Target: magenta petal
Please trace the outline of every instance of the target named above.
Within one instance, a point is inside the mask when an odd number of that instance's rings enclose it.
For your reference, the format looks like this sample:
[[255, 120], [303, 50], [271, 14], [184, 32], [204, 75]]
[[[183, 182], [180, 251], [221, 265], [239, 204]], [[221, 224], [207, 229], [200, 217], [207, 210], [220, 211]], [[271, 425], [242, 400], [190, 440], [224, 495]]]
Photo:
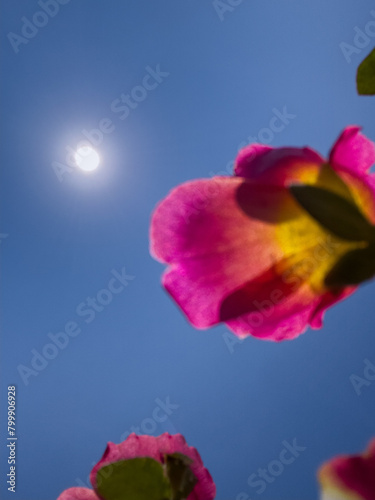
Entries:
[[256, 306], [249, 312], [226, 322], [229, 328], [239, 337], [244, 337], [250, 334], [258, 338], [265, 340], [277, 341], [290, 340], [296, 337], [305, 331], [308, 327], [312, 312], [319, 302], [319, 297], [313, 294], [307, 285], [303, 284], [298, 290], [293, 293], [286, 291], [280, 278], [279, 280], [279, 286], [271, 285], [269, 287], [270, 293], [260, 297], [256, 294], [252, 293], [248, 296], [247, 301]]
[[[296, 288], [295, 284], [285, 282], [275, 268], [271, 268], [261, 275], [227, 297], [221, 304], [221, 318], [235, 334], [241, 337], [251, 334], [259, 338], [276, 341], [290, 339], [302, 333], [308, 325], [309, 317], [309, 307], [304, 307], [301, 298], [295, 299]], [[310, 297], [309, 306], [311, 307]]]
[[253, 144], [242, 149], [237, 156], [235, 167], [235, 175], [260, 182], [264, 182], [270, 184], [285, 185], [286, 182], [297, 180], [310, 168], [317, 169], [325, 160], [317, 153], [309, 148], [273, 148], [257, 144]]
[[260, 144], [252, 144], [247, 146], [240, 150], [236, 159], [234, 170], [235, 175], [251, 179], [259, 173], [258, 170], [262, 170], [258, 166], [261, 165], [264, 158], [268, 152], [274, 149], [273, 147]]
[[240, 178], [221, 178], [187, 183], [174, 190], [157, 208], [154, 214], [151, 226], [151, 252], [160, 260], [171, 265], [163, 278], [163, 284], [185, 313], [192, 324], [198, 328], [206, 328], [220, 322], [220, 305], [226, 297], [269, 269], [276, 262], [284, 257], [282, 250], [277, 243], [275, 237], [275, 226], [278, 217], [283, 217], [286, 211], [281, 209], [280, 204], [285, 205], [286, 190], [275, 186], [256, 186]]
[[375, 144], [365, 136], [360, 133], [361, 127], [355, 126], [349, 126], [342, 132], [331, 150], [329, 161], [332, 166], [338, 168], [343, 168], [355, 171], [359, 173], [366, 173], [375, 163]]
[[[274, 329], [277, 323], [282, 319], [286, 313], [288, 317], [294, 314], [290, 306], [293, 302], [293, 294], [299, 294], [296, 311], [299, 312], [299, 306], [305, 302], [311, 306], [311, 295], [306, 300], [306, 292], [303, 287], [304, 283], [301, 279], [298, 283], [295, 279], [288, 280], [287, 275], [288, 269], [292, 266], [290, 258], [286, 257], [263, 273], [226, 297], [221, 304], [220, 313], [220, 320], [229, 324], [233, 327], [239, 319], [238, 324], [247, 322], [247, 330], [255, 336], [254, 329], [260, 330], [256, 333], [263, 337], [265, 333], [269, 328], [269, 323], [273, 324], [270, 328]], [[241, 336], [242, 332], [237, 332]], [[266, 328], [259, 328], [262, 326]]]
[[322, 498], [364, 500], [375, 500], [375, 440], [371, 440], [368, 448], [363, 454], [353, 455], [345, 455], [337, 456], [322, 465], [318, 473], [319, 480], [322, 488]]
[[74, 487], [66, 490], [59, 496], [57, 500], [101, 500], [99, 496], [95, 492], [94, 490], [87, 488], [78, 487]]
[[248, 315], [244, 315], [226, 323], [232, 332], [242, 339], [250, 334], [255, 337], [264, 340], [279, 342], [287, 340], [292, 340], [305, 332], [308, 326], [311, 313], [309, 307], [302, 308], [295, 303], [294, 306], [294, 314], [287, 317], [280, 318], [275, 316], [271, 321], [264, 319], [263, 315], [259, 313], [252, 313]]
[[[247, 311], [241, 311], [238, 317], [226, 321], [229, 328], [239, 337], [243, 337], [249, 334], [261, 339], [276, 341], [290, 340], [298, 336], [306, 330], [309, 325], [316, 330], [322, 327], [322, 321], [325, 311], [334, 304], [346, 298], [355, 291], [358, 287], [347, 287], [336, 293], [332, 292], [327, 292], [322, 295], [316, 295], [305, 282], [297, 290], [295, 286], [288, 285], [279, 278], [262, 286], [257, 282], [241, 290], [243, 294], [242, 303], [246, 305]], [[241, 303], [237, 298], [237, 307]], [[251, 310], [248, 304], [252, 305]]]
[[95, 489], [96, 486], [96, 477], [99, 469], [114, 462], [140, 457], [149, 457], [163, 463], [165, 454], [180, 453], [192, 459], [191, 469], [198, 481], [187, 500], [211, 500], [215, 497], [216, 489], [215, 485], [209, 472], [204, 466], [200, 456], [195, 448], [188, 446], [184, 438], [181, 434], [172, 435], [165, 433], [158, 437], [143, 435], [139, 436], [133, 433], [125, 441], [117, 445], [113, 443], [109, 443], [105, 452], [102, 458], [94, 467], [90, 475], [90, 479]]

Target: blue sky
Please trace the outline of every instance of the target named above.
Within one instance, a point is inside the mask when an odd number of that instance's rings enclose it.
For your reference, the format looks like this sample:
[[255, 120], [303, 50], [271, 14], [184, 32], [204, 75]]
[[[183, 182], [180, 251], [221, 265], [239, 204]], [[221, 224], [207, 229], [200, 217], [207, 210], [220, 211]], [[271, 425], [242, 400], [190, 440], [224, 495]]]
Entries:
[[[198, 448], [218, 487], [217, 499], [246, 500], [313, 500], [319, 496], [314, 473], [321, 462], [336, 454], [360, 451], [375, 434], [375, 380], [355, 391], [350, 376], [363, 376], [367, 359], [375, 365], [373, 283], [362, 287], [354, 296], [328, 311], [322, 331], [310, 331], [291, 342], [276, 344], [250, 338], [237, 344], [222, 325], [203, 333], [192, 328], [159, 284], [163, 267], [149, 256], [148, 232], [150, 215], [156, 203], [180, 182], [229, 170], [240, 146], [254, 137], [274, 145], [309, 145], [325, 155], [344, 126], [357, 123], [375, 141], [374, 99], [355, 95], [355, 69], [374, 45], [375, 35], [353, 39], [375, 16], [372, 0], [257, 1], [243, 0], [220, 15], [211, 0], [149, 2], [74, 0], [55, 6], [54, 16], [37, 14], [43, 8], [35, 1], [2, 2], [2, 146], [1, 243], [2, 271], [2, 411], [1, 498], [19, 500], [51, 500], [65, 488], [82, 484], [109, 441], [120, 442], [133, 427], [153, 434], [182, 432], [190, 444]], [[5, 405], [8, 385], [17, 385], [17, 493], [7, 492], [4, 482], [7, 466]], [[102, 158], [101, 168], [88, 176], [69, 165], [66, 154], [85, 138], [86, 129]], [[279, 456], [287, 442], [305, 449], [263, 490], [247, 483]], [[65, 347], [46, 352], [52, 357], [31, 374], [20, 376], [19, 365], [30, 368], [36, 352], [40, 354], [54, 336]], [[270, 134], [266, 131], [275, 112], [291, 114], [283, 130]], [[98, 297], [107, 304], [93, 312], [87, 301]], [[348, 58], [343, 55], [342, 42], [358, 47]], [[135, 96], [130, 105], [120, 102], [128, 93]], [[55, 336], [67, 328], [72, 334], [65, 346], [66, 335]], [[40, 28], [22, 27], [34, 19]], [[101, 126], [105, 133], [91, 132]]]

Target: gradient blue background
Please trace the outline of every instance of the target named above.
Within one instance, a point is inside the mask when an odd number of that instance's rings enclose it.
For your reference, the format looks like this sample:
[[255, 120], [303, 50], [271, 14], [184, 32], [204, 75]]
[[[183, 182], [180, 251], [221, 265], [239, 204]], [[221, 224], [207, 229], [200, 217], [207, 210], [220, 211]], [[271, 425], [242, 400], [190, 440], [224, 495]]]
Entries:
[[[6, 34], [20, 32], [22, 15], [30, 19], [40, 8], [34, 0], [2, 1], [2, 117], [1, 121], [2, 213], [0, 232], [9, 236], [1, 240], [2, 273], [1, 498], [19, 500], [53, 500], [63, 489], [83, 483], [109, 441], [119, 442], [123, 434], [152, 416], [156, 397], [179, 405], [164, 423], [158, 424], [153, 434], [181, 432], [190, 444], [198, 448], [217, 485], [217, 499], [234, 499], [243, 491], [253, 500], [313, 500], [319, 497], [315, 476], [319, 463], [338, 453], [361, 451], [375, 432], [375, 381], [357, 395], [349, 378], [353, 373], [362, 376], [365, 357], [375, 363], [374, 318], [374, 283], [362, 287], [355, 295], [327, 312], [322, 331], [309, 331], [294, 341], [275, 344], [250, 338], [229, 348], [224, 325], [203, 333], [192, 328], [159, 284], [163, 267], [149, 256], [148, 226], [153, 207], [172, 187], [184, 181], [224, 171], [236, 155], [239, 144], [268, 125], [275, 108], [297, 115], [283, 131], [274, 135], [271, 145], [309, 145], [326, 155], [340, 131], [348, 124], [362, 124], [365, 133], [375, 141], [374, 99], [356, 96], [355, 69], [374, 44], [374, 40], [347, 63], [338, 44], [353, 43], [355, 25], [362, 28], [372, 19], [373, 0], [287, 0], [245, 0], [220, 20], [210, 0], [122, 1], [72, 0], [15, 55]], [[95, 128], [107, 116], [116, 127], [97, 148], [102, 157], [102, 167], [90, 176], [74, 170], [59, 181], [51, 165], [55, 161], [65, 162], [66, 146], [74, 147], [83, 139], [82, 130]], [[67, 321], [76, 321], [83, 330], [25, 387], [16, 367], [22, 364], [30, 367], [32, 348], [40, 352], [49, 340], [47, 335], [62, 330]], [[77, 305], [107, 286], [112, 269], [122, 270], [135, 277], [89, 325], [75, 313]], [[111, 109], [111, 102], [141, 83], [147, 66], [157, 66], [170, 75], [123, 121]], [[17, 384], [17, 494], [6, 491], [6, 387]], [[247, 484], [248, 476], [278, 457], [286, 439], [307, 448], [261, 495]]]

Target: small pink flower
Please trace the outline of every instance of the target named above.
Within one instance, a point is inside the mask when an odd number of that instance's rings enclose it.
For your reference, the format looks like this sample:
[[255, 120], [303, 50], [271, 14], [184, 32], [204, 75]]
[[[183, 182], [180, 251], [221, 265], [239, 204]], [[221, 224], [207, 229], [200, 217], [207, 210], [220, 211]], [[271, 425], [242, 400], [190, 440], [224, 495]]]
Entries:
[[107, 447], [100, 461], [94, 467], [90, 475], [90, 480], [94, 489], [75, 487], [65, 490], [58, 498], [58, 500], [103, 500], [98, 491], [99, 485], [97, 479], [98, 472], [104, 467], [121, 461], [139, 458], [151, 458], [165, 466], [165, 464], [168, 456], [175, 454], [183, 455], [189, 462], [189, 466], [194, 478], [195, 486], [187, 498], [187, 500], [210, 500], [214, 499], [216, 491], [215, 485], [208, 470], [205, 468], [198, 452], [195, 448], [188, 446], [184, 438], [181, 434], [172, 435], [165, 433], [158, 437], [143, 435], [139, 436], [132, 433], [125, 441], [117, 445], [113, 443], [108, 443]]
[[375, 440], [373, 440], [366, 451], [361, 455], [355, 455], [339, 456], [334, 458], [323, 465], [320, 469], [318, 475], [323, 494], [322, 500], [375, 500]]
[[[346, 128], [335, 143], [327, 161], [310, 148], [276, 148], [255, 144], [245, 147], [238, 155], [235, 166], [235, 176], [223, 176], [188, 182], [174, 189], [156, 208], [152, 218], [150, 234], [151, 254], [158, 260], [169, 265], [162, 281], [165, 288], [177, 303], [193, 326], [203, 330], [224, 321], [239, 338], [251, 335], [264, 339], [278, 341], [295, 338], [308, 327], [320, 328], [325, 310], [354, 292], [360, 282], [374, 275], [375, 176], [367, 172], [375, 162], [375, 145], [360, 133], [360, 127], [352, 126]], [[304, 188], [303, 198], [307, 197], [308, 207], [298, 197], [298, 186]], [[316, 217], [325, 218], [329, 229]], [[361, 237], [363, 233], [369, 234], [369, 239]], [[341, 221], [340, 216], [340, 207], [344, 207]]]

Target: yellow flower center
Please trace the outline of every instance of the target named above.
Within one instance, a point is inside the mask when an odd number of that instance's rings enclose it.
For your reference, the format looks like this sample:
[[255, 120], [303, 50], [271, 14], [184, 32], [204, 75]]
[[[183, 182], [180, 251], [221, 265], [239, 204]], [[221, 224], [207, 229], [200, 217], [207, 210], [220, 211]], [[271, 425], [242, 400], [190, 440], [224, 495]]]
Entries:
[[[326, 277], [343, 256], [352, 250], [368, 248], [368, 241], [350, 241], [338, 236], [318, 222], [291, 196], [284, 201], [280, 213], [280, 220], [276, 227], [276, 237], [287, 259], [280, 264], [280, 273], [288, 276], [289, 283], [294, 277], [296, 282], [308, 282], [312, 289], [318, 293], [324, 292], [327, 288], [325, 281]], [[358, 209], [358, 206], [349, 188], [344, 182], [333, 170], [328, 164], [318, 170], [307, 172], [301, 181], [305, 184], [321, 188], [339, 196]], [[344, 225], [345, 220], [341, 220]]]

